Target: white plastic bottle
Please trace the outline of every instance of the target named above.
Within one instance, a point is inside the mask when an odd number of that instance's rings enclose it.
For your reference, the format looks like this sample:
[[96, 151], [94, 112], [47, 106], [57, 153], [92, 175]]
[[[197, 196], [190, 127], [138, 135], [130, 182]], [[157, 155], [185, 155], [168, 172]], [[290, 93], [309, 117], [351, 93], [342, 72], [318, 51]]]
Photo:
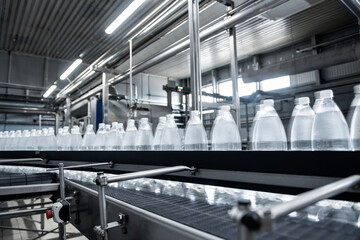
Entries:
[[352, 144], [353, 150], [359, 151], [360, 149], [360, 85], [358, 85], [354, 87], [355, 97], [351, 104], [350, 109], [348, 116], [350, 123], [350, 133]]
[[61, 136], [60, 143], [60, 150], [65, 151], [69, 151], [70, 149], [71, 144], [70, 139], [69, 127], [68, 126], [64, 126], [66, 127], [63, 127], [63, 132]]
[[22, 133], [22, 139], [20, 145], [19, 143], [20, 147], [20, 150], [28, 150], [27, 148], [28, 142], [30, 138], [30, 131], [28, 130], [24, 130]]
[[80, 132], [79, 126], [76, 125], [72, 127], [70, 137], [70, 150], [73, 151], [77, 151], [81, 150], [82, 142], [82, 138]]
[[21, 130], [16, 130], [15, 133], [15, 135], [13, 139], [12, 140], [11, 145], [11, 149], [14, 150], [20, 150], [19, 142], [21, 144], [22, 137], [22, 133]]
[[328, 150], [331, 151], [342, 151], [350, 150], [351, 148], [349, 129], [345, 119], [342, 113], [336, 104], [333, 99], [333, 94], [332, 90], [324, 90], [319, 92], [319, 105], [316, 109], [315, 113], [315, 117], [312, 129], [312, 149], [316, 151]]
[[106, 150], [106, 145], [105, 147], [106, 142], [106, 138], [107, 132], [105, 128], [105, 124], [100, 122], [98, 130], [96, 134], [95, 142], [94, 146], [94, 150], [98, 151], [102, 150]]
[[13, 144], [15, 137], [15, 131], [13, 130], [12, 129], [9, 133], [9, 135], [5, 145], [5, 149], [8, 151], [10, 151], [14, 150], [13, 148]]
[[136, 150], [136, 143], [137, 129], [135, 125], [135, 121], [134, 119], [130, 119], [127, 121], [127, 125], [125, 133], [123, 147], [124, 145], [124, 150]]
[[187, 123], [185, 133], [185, 150], [190, 151], [195, 151], [197, 150], [204, 151], [208, 150], [208, 141], [205, 129], [200, 118], [200, 114], [199, 111], [191, 111], [190, 114], [190, 118]]
[[309, 106], [310, 100], [308, 97], [295, 98], [295, 103], [296, 105], [291, 116], [290, 133], [289, 132], [291, 150], [304, 151], [312, 151], [311, 144], [311, 135], [312, 127], [315, 115], [315, 114], [311, 107]]
[[93, 125], [92, 124], [88, 124], [90, 125], [87, 125], [86, 131], [84, 135], [82, 146], [82, 150], [90, 151], [94, 150], [94, 146], [96, 138], [96, 137], [95, 133], [93, 129]]
[[166, 114], [166, 124], [163, 130], [161, 138], [161, 150], [169, 151], [170, 150], [182, 150], [182, 144], [178, 129], [175, 122], [174, 117], [172, 114], [168, 114], [167, 116]]
[[120, 133], [117, 122], [112, 122], [111, 129], [107, 132], [106, 143], [106, 150], [115, 151], [120, 150], [121, 138]]
[[315, 113], [319, 105], [321, 100], [320, 97], [320, 92], [322, 91], [318, 91], [314, 92], [314, 94], [315, 100], [313, 106], [313, 110]]
[[53, 128], [48, 128], [48, 133], [45, 139], [45, 140], [47, 144], [47, 148], [43, 150], [53, 151], [57, 150], [57, 140], [55, 136], [55, 132]]
[[261, 101], [261, 103], [256, 105], [256, 112], [252, 122], [252, 124], [250, 128], [249, 137], [249, 150], [254, 150], [254, 148], [252, 144], [253, 144], [253, 139], [252, 139], [254, 135], [255, 134], [253, 134], [256, 123], [259, 118], [260, 115], [262, 115], [262, 107], [263, 103]]
[[149, 123], [148, 118], [142, 118], [140, 119], [139, 130], [137, 134], [135, 142], [136, 142], [136, 150], [142, 150], [140, 151], [148, 150], [152, 150], [153, 148], [153, 140], [154, 140], [153, 136], [152, 129]]
[[2, 150], [6, 150], [6, 144], [9, 139], [9, 133], [8, 131], [4, 131], [3, 134], [2, 144], [1, 148]]
[[242, 149], [241, 144], [241, 139], [240, 135], [239, 130], [230, 112], [230, 106], [221, 106], [218, 111], [217, 116], [213, 124], [211, 132], [212, 150], [217, 151], [239, 151]]
[[41, 151], [46, 150], [48, 149], [48, 145], [49, 146], [47, 141], [46, 140], [48, 133], [48, 129], [45, 128], [41, 130], [41, 134], [38, 137], [38, 145], [37, 149]]
[[29, 150], [35, 150], [37, 145], [37, 141], [36, 137], [37, 137], [36, 129], [33, 129], [30, 131], [30, 135], [26, 145], [26, 149]]
[[62, 146], [61, 146], [63, 134], [63, 128], [59, 128], [58, 130], [58, 134], [57, 134], [56, 139], [57, 145], [56, 143], [57, 147], [57, 150], [62, 150]]
[[156, 128], [155, 133], [153, 145], [154, 150], [161, 150], [161, 138], [163, 130], [166, 124], [166, 117], [162, 117], [164, 116], [160, 117], [159, 118], [159, 122]]
[[125, 132], [123, 123], [118, 123], [118, 128], [120, 136], [119, 141], [120, 141], [119, 146], [119, 150], [123, 150], [124, 149], [123, 145], [125, 136]]
[[253, 130], [252, 145], [254, 150], [271, 151], [282, 151], [287, 150], [287, 143], [286, 134], [284, 128], [280, 119], [274, 107], [274, 99], [268, 99], [263, 101], [263, 103]]

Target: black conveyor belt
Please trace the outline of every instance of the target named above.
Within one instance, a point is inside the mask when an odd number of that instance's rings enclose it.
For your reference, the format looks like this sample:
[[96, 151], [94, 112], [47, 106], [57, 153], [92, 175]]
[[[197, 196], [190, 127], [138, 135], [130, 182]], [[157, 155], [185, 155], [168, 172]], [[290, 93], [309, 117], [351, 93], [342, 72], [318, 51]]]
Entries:
[[15, 186], [20, 185], [41, 184], [51, 183], [55, 181], [56, 175], [55, 173], [32, 173], [28, 174], [24, 173], [16, 173], [0, 172], [0, 187]]
[[[192, 201], [186, 198], [175, 196], [169, 196], [165, 195], [133, 190], [116, 189], [107, 186], [106, 194], [117, 199], [162, 216], [192, 227], [217, 236], [227, 239], [237, 239], [237, 225], [229, 219], [227, 212], [232, 206], [224, 206], [210, 205], [204, 201]], [[276, 221], [275, 228], [272, 232], [267, 233], [254, 237], [258, 240], [286, 240], [290, 239], [323, 240], [360, 240], [360, 228], [353, 225], [329, 220], [322, 220], [318, 222], [309, 221], [306, 217], [285, 217]], [[79, 183], [97, 191], [96, 185], [87, 183]]]

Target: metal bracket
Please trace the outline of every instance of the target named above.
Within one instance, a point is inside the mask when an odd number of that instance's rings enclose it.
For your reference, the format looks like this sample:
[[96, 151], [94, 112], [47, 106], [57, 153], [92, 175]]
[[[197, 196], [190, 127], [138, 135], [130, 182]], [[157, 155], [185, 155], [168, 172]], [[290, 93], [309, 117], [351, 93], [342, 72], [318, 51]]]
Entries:
[[113, 69], [111, 69], [104, 67], [93, 66], [92, 69], [93, 71], [102, 73], [106, 73], [114, 75], [118, 75], [121, 73]]
[[95, 226], [93, 229], [96, 234], [101, 238], [105, 236], [105, 230], [107, 230], [124, 225], [125, 224], [127, 220], [127, 216], [125, 214], [119, 213], [118, 218], [119, 216], [119, 220], [117, 221], [112, 222], [108, 223], [106, 227], [103, 230], [100, 225]]

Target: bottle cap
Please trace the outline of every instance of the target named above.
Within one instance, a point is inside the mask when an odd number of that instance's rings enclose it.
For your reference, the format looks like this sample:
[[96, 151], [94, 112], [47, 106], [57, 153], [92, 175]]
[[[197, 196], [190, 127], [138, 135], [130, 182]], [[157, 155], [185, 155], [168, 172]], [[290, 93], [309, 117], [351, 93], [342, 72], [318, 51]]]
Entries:
[[111, 125], [110, 124], [106, 124], [105, 127], [106, 129], [110, 129], [111, 127]]
[[191, 111], [190, 112], [190, 116], [196, 116], [200, 115], [199, 111], [195, 110]]
[[167, 114], [166, 117], [167, 121], [168, 120], [174, 119], [174, 118], [173, 114]]
[[329, 89], [327, 90], [323, 90], [319, 92], [319, 98], [323, 99], [326, 98], [333, 98], [333, 91]]
[[99, 128], [105, 128], [105, 123], [100, 123], [99, 126]]
[[111, 128], [115, 128], [118, 127], [118, 122], [112, 122], [111, 126], [113, 127]]
[[219, 109], [219, 110], [226, 111], [230, 111], [231, 107], [228, 105], [222, 105], [224, 106], [220, 106]]
[[135, 120], [134, 119], [130, 119], [127, 121], [127, 125], [134, 125], [135, 124]]
[[141, 123], [148, 123], [148, 118], [142, 118], [140, 119]]
[[272, 106], [273, 108], [274, 104], [274, 100], [272, 99], [266, 99], [262, 101], [261, 102], [264, 107], [267, 106]]
[[354, 87], [354, 93], [356, 94], [360, 94], [360, 84], [355, 86]]
[[121, 128], [123, 128], [123, 123], [118, 123], [118, 127]]
[[166, 117], [162, 116], [160, 117], [159, 118], [159, 122], [165, 122], [166, 121]]
[[295, 105], [305, 105], [310, 103], [310, 101], [309, 97], [299, 97], [301, 98], [296, 98], [295, 101]]
[[86, 129], [89, 130], [93, 130], [93, 125], [92, 124], [88, 124]]

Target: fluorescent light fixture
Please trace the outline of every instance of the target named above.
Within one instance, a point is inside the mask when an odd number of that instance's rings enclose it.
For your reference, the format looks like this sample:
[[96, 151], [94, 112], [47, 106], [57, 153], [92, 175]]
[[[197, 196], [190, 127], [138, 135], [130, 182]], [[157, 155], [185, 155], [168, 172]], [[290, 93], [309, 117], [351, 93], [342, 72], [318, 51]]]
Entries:
[[271, 79], [264, 80], [261, 82], [262, 86], [262, 90], [265, 91], [271, 91], [284, 88], [290, 87], [290, 77], [288, 76], [284, 76], [280, 77]]
[[146, 1], [144, 0], [134, 0], [116, 19], [107, 27], [105, 31], [107, 34], [111, 34], [112, 33], [127, 19]]
[[55, 90], [57, 86], [55, 85], [54, 85], [50, 86], [50, 87], [43, 95], [44, 98], [46, 98]]
[[203, 115], [208, 114], [214, 113], [214, 110], [206, 110], [202, 111], [202, 113]]
[[76, 59], [70, 66], [60, 77], [61, 80], [65, 80], [82, 62], [82, 59]]

